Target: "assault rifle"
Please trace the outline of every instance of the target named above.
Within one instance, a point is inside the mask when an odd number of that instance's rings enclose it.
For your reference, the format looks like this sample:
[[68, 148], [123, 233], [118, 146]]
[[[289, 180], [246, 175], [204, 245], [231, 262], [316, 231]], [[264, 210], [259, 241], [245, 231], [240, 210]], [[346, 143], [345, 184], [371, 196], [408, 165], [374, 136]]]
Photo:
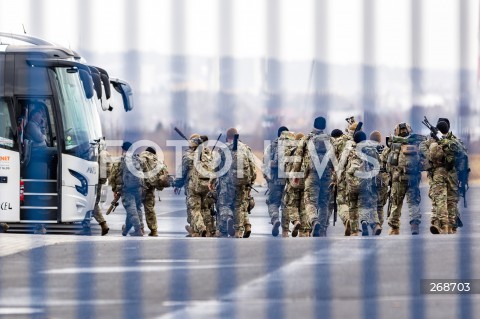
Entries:
[[424, 116], [424, 120], [421, 122], [431, 131], [430, 136], [436, 140], [437, 142], [440, 140], [438, 136], [437, 137], [439, 130], [435, 126], [431, 125], [431, 124], [426, 117], [427, 116]]
[[391, 217], [390, 216], [393, 202], [391, 194], [392, 190], [392, 175], [390, 174], [389, 186], [388, 197], [387, 215], [387, 218]]
[[336, 220], [337, 222], [338, 212], [337, 194], [337, 185], [333, 184], [332, 184], [333, 190], [333, 197], [334, 195], [333, 202], [333, 208], [334, 212], [333, 221], [333, 226], [335, 226]]
[[111, 204], [106, 213], [106, 215], [108, 215], [116, 209], [119, 205], [119, 201], [121, 197], [119, 193], [117, 193], [119, 192], [115, 193], [113, 201], [112, 200]]
[[184, 139], [188, 141], [188, 138], [176, 127], [174, 127], [174, 130]]
[[212, 149], [212, 152], [215, 150], [216, 146], [222, 135], [222, 133], [220, 133], [216, 140], [216, 141]]
[[470, 169], [467, 165], [467, 167], [465, 170], [461, 171], [458, 172], [458, 187], [460, 196], [463, 197], [464, 201], [464, 207], [467, 208], [466, 192], [468, 191], [469, 187], [468, 181], [469, 177]]

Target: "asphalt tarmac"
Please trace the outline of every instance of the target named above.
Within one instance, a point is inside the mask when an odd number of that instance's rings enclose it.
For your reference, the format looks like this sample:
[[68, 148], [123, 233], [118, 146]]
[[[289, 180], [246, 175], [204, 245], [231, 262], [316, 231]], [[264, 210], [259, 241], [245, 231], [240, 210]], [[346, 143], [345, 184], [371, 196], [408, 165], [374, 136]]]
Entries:
[[409, 233], [407, 207], [403, 209], [401, 235], [389, 237], [386, 222], [382, 234], [375, 237], [344, 237], [342, 223], [329, 227], [327, 238], [272, 238], [263, 187], [255, 194], [256, 205], [251, 216], [253, 231], [250, 239], [185, 238], [185, 198], [168, 189], [160, 193], [161, 199], [156, 205], [160, 237], [123, 237], [120, 232], [126, 214], [121, 206], [106, 218], [111, 229], [107, 236], [98, 236], [99, 228], [95, 227], [94, 236], [11, 234], [0, 234], [0, 318], [276, 318], [478, 318], [480, 311], [480, 234], [476, 231], [480, 226], [480, 187], [472, 187], [468, 194], [469, 209], [462, 208], [462, 218], [465, 225], [456, 235], [431, 235], [428, 230], [430, 203], [423, 188], [421, 235], [413, 236]]

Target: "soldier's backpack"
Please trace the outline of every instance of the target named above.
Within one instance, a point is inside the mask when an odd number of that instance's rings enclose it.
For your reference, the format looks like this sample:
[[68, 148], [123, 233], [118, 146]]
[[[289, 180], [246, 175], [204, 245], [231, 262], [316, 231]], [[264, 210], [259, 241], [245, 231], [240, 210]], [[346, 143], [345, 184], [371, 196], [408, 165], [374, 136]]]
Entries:
[[[357, 172], [366, 173], [372, 172], [374, 170], [374, 166], [371, 160], [373, 159], [377, 160], [380, 165], [380, 157], [376, 148], [374, 145], [367, 145], [362, 146], [361, 150], [363, 154], [359, 154], [356, 148], [351, 150], [349, 154], [348, 163], [347, 173], [348, 177], [348, 184], [350, 189], [358, 189], [361, 187], [371, 187], [372, 183], [372, 179], [376, 177], [369, 178], [361, 177], [356, 175]], [[370, 160], [366, 160], [368, 159], [362, 155], [372, 158]]]
[[141, 164], [141, 161], [138, 154], [133, 154], [135, 155], [129, 157], [125, 156], [121, 163], [120, 169], [122, 173], [123, 183], [121, 188], [130, 189], [134, 189], [143, 188], [145, 184], [144, 183], [144, 176]]
[[249, 157], [251, 152], [247, 146], [239, 142], [238, 146], [236, 151], [232, 151], [232, 165], [229, 173], [234, 185], [251, 185], [253, 180], [255, 179], [254, 172], [255, 172], [254, 167], [251, 166]]
[[118, 161], [117, 162], [113, 162], [111, 165], [110, 173], [108, 177], [108, 182], [111, 187], [113, 192], [117, 192], [121, 187], [123, 183], [123, 178], [121, 170], [121, 163], [122, 162]]
[[140, 158], [142, 166], [142, 169], [145, 174], [145, 186], [148, 188], [154, 188], [161, 191], [166, 187], [170, 187], [170, 180], [167, 167], [163, 162], [159, 161], [156, 155], [147, 151], [145, 151], [140, 154]]
[[397, 166], [403, 169], [403, 172], [408, 175], [416, 175], [420, 173], [421, 169], [421, 162], [419, 150], [419, 147], [417, 143], [408, 143], [409, 139], [404, 139], [406, 143], [392, 143], [391, 147], [391, 151], [388, 158], [388, 163], [393, 166]]
[[[327, 142], [330, 142], [330, 135], [323, 133], [319, 134], [309, 134], [305, 142], [304, 148], [304, 152], [306, 152], [306, 155], [304, 159], [303, 165], [307, 174], [310, 171], [316, 171], [315, 163], [317, 160], [312, 158], [312, 156], [315, 156], [319, 159], [317, 164], [322, 162], [324, 157], [328, 150], [327, 146]], [[309, 148], [312, 143], [314, 148], [311, 151]], [[320, 176], [321, 172], [318, 172]]]
[[208, 148], [198, 147], [194, 154], [194, 164], [191, 172], [190, 173], [190, 178], [191, 188], [194, 193], [200, 195], [206, 195], [209, 191], [209, 184], [210, 180], [213, 176], [213, 156], [211, 152]]

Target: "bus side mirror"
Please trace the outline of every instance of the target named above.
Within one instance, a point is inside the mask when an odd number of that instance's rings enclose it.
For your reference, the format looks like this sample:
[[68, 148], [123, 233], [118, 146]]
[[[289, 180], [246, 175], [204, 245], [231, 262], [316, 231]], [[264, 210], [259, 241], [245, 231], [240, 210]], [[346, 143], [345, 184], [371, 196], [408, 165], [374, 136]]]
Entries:
[[85, 93], [86, 98], [89, 99], [93, 97], [94, 93], [93, 81], [91, 76], [86, 70], [82, 69], [80, 69], [79, 72], [80, 78], [82, 82]]
[[91, 73], [92, 77], [94, 88], [95, 91], [98, 99], [101, 100], [102, 96], [102, 85], [100, 75], [95, 73]]
[[102, 74], [100, 76], [104, 87], [105, 95], [105, 96], [107, 100], [110, 99], [111, 95], [111, 90], [110, 83], [108, 75]]
[[126, 82], [122, 80], [116, 79], [111, 78], [110, 81], [114, 89], [122, 96], [122, 100], [125, 111], [127, 112], [132, 110], [134, 106], [133, 99], [133, 93], [130, 85]]

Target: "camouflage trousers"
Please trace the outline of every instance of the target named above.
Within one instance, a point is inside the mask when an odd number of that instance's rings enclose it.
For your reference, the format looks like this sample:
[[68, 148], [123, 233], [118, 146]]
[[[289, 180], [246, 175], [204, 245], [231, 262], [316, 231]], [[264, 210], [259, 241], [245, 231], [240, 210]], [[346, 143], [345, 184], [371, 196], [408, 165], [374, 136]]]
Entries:
[[207, 236], [213, 236], [215, 233], [216, 228], [215, 227], [215, 221], [213, 216], [212, 215], [213, 202], [208, 199], [206, 193], [202, 198], [202, 207], [201, 212], [204, 224], [207, 230]]
[[225, 182], [222, 178], [219, 181], [219, 187], [217, 187], [217, 192], [218, 196], [216, 204], [217, 210], [217, 228], [223, 236], [227, 236], [228, 231], [227, 226], [227, 221], [230, 217], [233, 221], [234, 216], [232, 206], [232, 199], [234, 195], [234, 190], [230, 183]]
[[96, 193], [96, 197], [93, 214], [94, 219], [100, 224], [101, 223], [105, 222], [104, 216], [103, 216], [101, 208], [99, 204], [100, 203], [101, 195], [101, 189], [102, 184], [98, 184]]
[[122, 203], [125, 209], [126, 213], [126, 218], [125, 223], [127, 231], [133, 227], [138, 232], [142, 227], [141, 221], [142, 215], [142, 190], [138, 189], [139, 190], [127, 190], [122, 193]]
[[432, 224], [436, 224], [440, 227], [447, 226], [452, 227], [456, 227], [456, 218], [458, 215], [458, 202], [459, 198], [458, 191], [457, 176], [456, 171], [452, 174], [442, 167], [434, 170], [430, 182], [430, 186], [429, 195], [432, 200], [433, 205], [435, 209], [432, 213], [431, 222]]
[[349, 222], [349, 201], [346, 182], [344, 181], [340, 181], [337, 187], [337, 205], [338, 215], [343, 223], [345, 225], [348, 220]]
[[247, 186], [243, 185], [237, 185], [235, 188], [235, 195], [233, 199], [234, 223], [234, 230], [242, 232], [245, 230], [246, 218], [248, 219], [248, 190]]
[[380, 172], [377, 176], [375, 180], [376, 199], [377, 199], [376, 203], [377, 215], [379, 222], [380, 225], [383, 225], [384, 221], [384, 207], [386, 204], [388, 200], [388, 181], [389, 177], [387, 173], [383, 172]]
[[313, 225], [317, 221], [320, 225], [320, 232], [326, 232], [328, 226], [329, 210], [328, 212], [330, 187], [331, 180], [330, 176], [320, 178], [315, 172], [310, 172], [305, 179], [305, 186], [304, 199], [306, 214], [306, 221], [307, 219], [306, 228], [311, 230]]
[[376, 197], [372, 190], [371, 184], [371, 180], [363, 180], [359, 187], [348, 187], [349, 211], [349, 220], [350, 224], [351, 232], [358, 232], [359, 221], [361, 222], [365, 221], [369, 224], [374, 224], [378, 223], [378, 217], [376, 213]]
[[145, 192], [143, 203], [144, 205], [146, 224], [147, 222], [147, 227], [152, 231], [157, 229], [158, 228], [156, 215], [154, 205], [155, 207], [155, 188], [148, 188]]
[[419, 187], [419, 177], [408, 179], [403, 179], [400, 181], [393, 181], [392, 183], [391, 196], [392, 204], [388, 225], [393, 228], [400, 228], [400, 222], [401, 212], [403, 205], [404, 198], [407, 197], [407, 203], [409, 211], [410, 223], [420, 224], [421, 220], [420, 204], [421, 198]]
[[268, 183], [268, 195], [266, 201], [268, 208], [268, 212], [271, 219], [272, 224], [279, 219], [279, 211], [282, 203], [282, 199], [285, 185], [281, 183], [277, 180], [270, 180]]
[[[307, 223], [307, 215], [305, 209], [304, 194], [304, 190], [301, 188], [297, 188], [293, 187], [289, 184], [287, 184], [285, 190], [282, 202], [283, 206], [282, 213], [282, 228], [288, 231], [290, 222], [300, 221], [302, 230], [303, 232]], [[311, 228], [309, 229], [306, 230], [311, 230]]]
[[207, 229], [204, 222], [203, 217], [202, 210], [205, 206], [203, 204], [204, 196], [199, 195], [192, 192], [188, 192], [187, 203], [187, 208], [190, 212], [190, 225], [195, 233], [201, 233]]

